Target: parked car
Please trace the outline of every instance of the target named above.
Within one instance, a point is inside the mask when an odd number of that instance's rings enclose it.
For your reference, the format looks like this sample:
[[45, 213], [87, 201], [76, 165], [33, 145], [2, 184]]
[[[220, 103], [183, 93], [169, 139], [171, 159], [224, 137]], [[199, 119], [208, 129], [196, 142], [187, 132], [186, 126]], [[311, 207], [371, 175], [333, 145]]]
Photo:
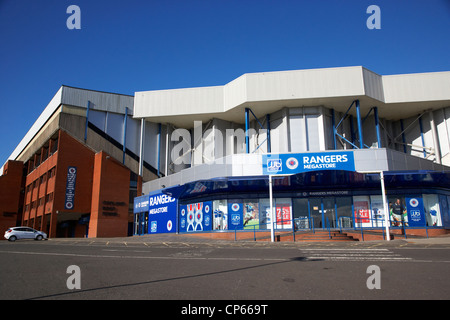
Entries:
[[29, 227], [25, 227], [21, 226], [22, 227], [14, 227], [10, 228], [5, 232], [4, 237], [6, 239], [10, 241], [14, 241], [20, 239], [31, 239], [38, 240], [47, 239], [47, 235], [45, 232], [39, 231]]

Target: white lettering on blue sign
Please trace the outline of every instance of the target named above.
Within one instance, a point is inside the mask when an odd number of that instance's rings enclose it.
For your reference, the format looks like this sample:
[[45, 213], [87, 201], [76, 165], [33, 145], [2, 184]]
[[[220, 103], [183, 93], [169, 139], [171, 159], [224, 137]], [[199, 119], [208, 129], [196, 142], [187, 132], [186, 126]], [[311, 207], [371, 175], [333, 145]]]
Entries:
[[[355, 166], [353, 152], [349, 151], [339, 151], [335, 152], [306, 153], [294, 154], [275, 154], [263, 155], [263, 174], [293, 174], [318, 170], [338, 170], [355, 171]], [[285, 168], [283, 165], [284, 162]]]
[[267, 171], [272, 172], [277, 172], [281, 170], [282, 170], [282, 163], [280, 159], [275, 159], [271, 160], [268, 160], [267, 163]]
[[164, 194], [160, 194], [162, 195], [152, 196], [149, 199], [149, 206], [156, 206], [161, 204], [165, 204], [174, 202], [176, 199]]

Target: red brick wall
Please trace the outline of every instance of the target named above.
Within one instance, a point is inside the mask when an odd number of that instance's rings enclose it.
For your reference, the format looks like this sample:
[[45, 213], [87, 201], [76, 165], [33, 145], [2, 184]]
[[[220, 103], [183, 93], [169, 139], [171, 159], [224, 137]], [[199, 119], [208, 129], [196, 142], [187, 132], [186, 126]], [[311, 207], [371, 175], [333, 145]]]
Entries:
[[[119, 162], [111, 158], [104, 152], [96, 153], [61, 129], [58, 134], [58, 150], [50, 155], [36, 167], [31, 163], [24, 185], [23, 216], [21, 224], [30, 226], [48, 233], [50, 237], [84, 237], [86, 233], [86, 225], [79, 224], [78, 220], [81, 214], [91, 214], [88, 237], [108, 237], [127, 236], [129, 216], [128, 212], [129, 200], [130, 170]], [[16, 166], [14, 171], [10, 167], [8, 171], [9, 181], [4, 176], [0, 177], [0, 187], [4, 186], [10, 193], [4, 191], [0, 196], [10, 199], [17, 198], [17, 201], [8, 200], [12, 207], [6, 210], [14, 211], [19, 207], [20, 185], [23, 173], [22, 167]], [[66, 188], [68, 168], [72, 166], [77, 168], [75, 188], [74, 205], [73, 209], [65, 209]], [[70, 228], [62, 228], [57, 224], [62, 221], [70, 221], [72, 234], [68, 234]], [[5, 228], [17, 225], [11, 221], [4, 219]], [[6, 201], [0, 201], [0, 210], [3, 210], [2, 205]], [[18, 185], [13, 188], [11, 184], [10, 180]], [[14, 197], [9, 194], [15, 193]]]

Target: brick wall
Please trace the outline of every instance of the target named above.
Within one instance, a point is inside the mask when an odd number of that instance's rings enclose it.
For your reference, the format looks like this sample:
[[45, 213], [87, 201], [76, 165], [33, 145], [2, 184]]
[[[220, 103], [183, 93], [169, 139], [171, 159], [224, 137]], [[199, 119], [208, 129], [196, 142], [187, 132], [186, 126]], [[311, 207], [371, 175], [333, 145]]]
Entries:
[[89, 237], [108, 237], [127, 236], [128, 228], [129, 187], [130, 181], [130, 170], [104, 152], [100, 152], [95, 155], [93, 182], [92, 199], [91, 214], [89, 228]]

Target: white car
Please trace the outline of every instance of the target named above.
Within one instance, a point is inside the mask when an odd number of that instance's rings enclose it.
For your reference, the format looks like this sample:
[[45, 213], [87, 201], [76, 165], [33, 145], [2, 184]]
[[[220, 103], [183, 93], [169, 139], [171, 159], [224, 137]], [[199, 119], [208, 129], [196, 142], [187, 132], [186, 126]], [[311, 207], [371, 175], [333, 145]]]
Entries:
[[4, 237], [6, 239], [10, 241], [14, 241], [20, 239], [31, 239], [38, 240], [47, 239], [47, 235], [45, 232], [39, 231], [29, 227], [25, 227], [21, 226], [22, 227], [14, 227], [10, 228], [5, 232]]

